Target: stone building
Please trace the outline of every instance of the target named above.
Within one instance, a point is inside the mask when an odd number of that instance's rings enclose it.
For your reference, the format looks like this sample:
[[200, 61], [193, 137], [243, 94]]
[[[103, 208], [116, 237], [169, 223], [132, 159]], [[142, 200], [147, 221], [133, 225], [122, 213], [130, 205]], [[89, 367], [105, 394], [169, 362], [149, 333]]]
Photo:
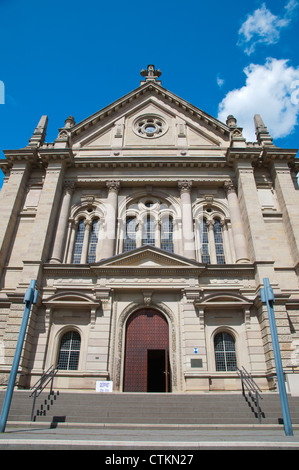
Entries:
[[275, 294], [275, 310], [284, 368], [291, 371], [298, 363], [299, 333], [299, 195], [296, 177], [298, 171], [297, 150], [276, 147], [260, 115], [254, 116], [257, 142], [247, 142], [235, 118], [230, 115], [224, 124], [161, 86], [159, 70], [150, 64], [141, 74], [143, 79], [138, 88], [77, 124], [72, 116], [68, 117], [54, 142], [46, 143], [47, 116], [42, 116], [27, 146], [17, 150], [5, 150], [1, 168], [5, 175], [1, 196], [0, 257], [0, 341], [0, 371], [2, 379], [9, 374], [24, 306], [24, 294], [31, 280], [36, 280], [40, 296], [31, 314], [20, 364], [20, 386], [31, 386], [50, 365], [59, 366], [55, 386], [61, 389], [95, 390], [97, 381], [112, 381], [114, 391], [158, 392], [231, 391], [241, 389], [236, 367], [245, 367], [264, 390], [273, 390], [275, 370], [267, 312], [259, 297], [264, 276], [269, 278]]

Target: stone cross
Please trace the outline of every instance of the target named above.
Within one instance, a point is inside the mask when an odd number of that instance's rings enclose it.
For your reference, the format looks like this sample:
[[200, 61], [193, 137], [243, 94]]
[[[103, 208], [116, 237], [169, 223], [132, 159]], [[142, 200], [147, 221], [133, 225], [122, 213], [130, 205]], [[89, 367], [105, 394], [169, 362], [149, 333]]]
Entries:
[[162, 72], [158, 69], [156, 70], [154, 65], [151, 64], [147, 66], [147, 70], [143, 69], [140, 71], [141, 76], [145, 77], [145, 81], [142, 81], [141, 84], [145, 83], [149, 81], [155, 81], [157, 82], [155, 83], [161, 84], [161, 82], [160, 81], [156, 81], [156, 79], [161, 76]]

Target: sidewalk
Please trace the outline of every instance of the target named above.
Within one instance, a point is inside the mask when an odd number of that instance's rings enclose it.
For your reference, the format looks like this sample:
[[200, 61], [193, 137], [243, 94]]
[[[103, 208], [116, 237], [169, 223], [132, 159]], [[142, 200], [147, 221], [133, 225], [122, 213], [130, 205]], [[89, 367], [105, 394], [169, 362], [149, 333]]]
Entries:
[[137, 451], [189, 450], [193, 451], [206, 450], [299, 450], [299, 426], [293, 428], [294, 436], [285, 436], [283, 426], [265, 426], [227, 427], [222, 426], [218, 428], [206, 426], [202, 427], [198, 426], [151, 426], [103, 425], [99, 426], [79, 425], [66, 425], [60, 422], [57, 427], [51, 428], [50, 423], [41, 425], [37, 424], [20, 423], [17, 425], [7, 424], [5, 432], [0, 435], [0, 450], [107, 450]]

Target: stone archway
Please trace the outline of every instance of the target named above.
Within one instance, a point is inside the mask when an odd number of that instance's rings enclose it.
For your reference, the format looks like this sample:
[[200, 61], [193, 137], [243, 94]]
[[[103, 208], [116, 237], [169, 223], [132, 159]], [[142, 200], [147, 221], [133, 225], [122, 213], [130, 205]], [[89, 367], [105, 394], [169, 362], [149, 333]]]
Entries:
[[152, 308], [144, 308], [132, 313], [126, 324], [124, 370], [124, 375], [123, 388], [124, 392], [169, 392], [171, 383], [169, 359], [169, 326], [167, 320], [163, 314]]

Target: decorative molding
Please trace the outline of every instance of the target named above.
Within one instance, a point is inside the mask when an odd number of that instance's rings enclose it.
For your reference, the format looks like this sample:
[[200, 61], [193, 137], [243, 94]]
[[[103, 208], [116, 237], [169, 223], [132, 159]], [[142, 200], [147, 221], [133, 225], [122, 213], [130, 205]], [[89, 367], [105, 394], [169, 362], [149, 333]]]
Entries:
[[120, 183], [119, 181], [111, 180], [113, 181], [108, 181], [106, 182], [106, 186], [108, 189], [108, 191], [114, 191], [118, 192], [120, 188]]
[[190, 192], [190, 191], [192, 187], [192, 181], [189, 181], [185, 180], [183, 181], [179, 181], [178, 183], [178, 187], [180, 192]]

